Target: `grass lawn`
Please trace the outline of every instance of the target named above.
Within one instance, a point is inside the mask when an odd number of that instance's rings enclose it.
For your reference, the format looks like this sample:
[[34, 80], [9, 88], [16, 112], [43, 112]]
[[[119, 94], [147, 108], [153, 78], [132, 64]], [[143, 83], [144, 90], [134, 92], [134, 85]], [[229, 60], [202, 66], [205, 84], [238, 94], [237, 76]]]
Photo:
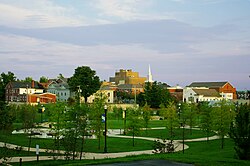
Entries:
[[[124, 127], [124, 120], [122, 119], [118, 120], [108, 120], [107, 123], [108, 123], [107, 125], [109, 129], [123, 129]], [[148, 126], [148, 128], [162, 127], [166, 127], [166, 121], [164, 120], [150, 120]], [[128, 126], [129, 121], [127, 119], [126, 123]]]
[[[147, 130], [141, 130], [138, 136], [144, 137], [159, 138], [163, 139], [170, 138], [170, 131], [166, 129], [152, 129], [154, 130], [149, 129]], [[206, 137], [205, 133], [201, 130], [192, 130], [192, 134], [190, 134], [190, 129], [184, 129], [184, 135], [185, 139], [192, 139]], [[181, 128], [177, 128], [173, 130], [174, 134], [174, 138], [175, 140], [179, 140], [182, 139], [182, 135], [183, 129]], [[216, 135], [215, 134], [215, 133], [211, 133], [210, 136]], [[131, 135], [129, 132], [128, 135]]]
[[[36, 154], [36, 152], [32, 152], [24, 151], [20, 150], [22, 151], [12, 149], [8, 149], [1, 147], [0, 148], [0, 158], [3, 156], [15, 157], [24, 156], [35, 156]], [[44, 156], [53, 155], [50, 153], [46, 153], [40, 152], [39, 154], [40, 156]]]
[[[149, 150], [154, 148], [152, 148], [153, 142], [151, 141], [143, 140], [139, 139], [135, 139], [135, 147], [132, 146], [132, 139], [122, 138], [109, 138], [108, 136], [107, 141], [108, 152], [123, 152], [130, 151]], [[28, 147], [28, 144], [29, 140], [27, 135], [23, 134], [19, 134], [17, 135], [11, 135], [5, 136], [1, 135], [0, 137], [0, 141], [4, 142], [5, 141], [8, 143], [15, 144], [20, 146], [24, 146]], [[86, 152], [91, 152], [102, 153], [104, 148], [104, 138], [102, 138], [101, 141], [101, 147], [102, 148], [98, 149], [98, 140], [96, 139], [86, 139], [85, 141], [84, 148]], [[53, 139], [44, 139], [32, 138], [31, 147], [35, 147], [37, 143], [41, 149], [52, 149], [53, 147]], [[81, 143], [80, 139], [79, 142], [77, 146], [79, 152], [80, 150], [80, 146], [81, 148], [80, 141]], [[62, 145], [60, 149], [63, 149]]]
[[[234, 157], [234, 153], [235, 153], [233, 148], [234, 144], [230, 139], [225, 139], [225, 148], [220, 150], [220, 140], [212, 140], [207, 143], [206, 141], [202, 142], [193, 142], [187, 143], [190, 148], [186, 150], [184, 154], [181, 152], [169, 154], [156, 154], [150, 155], [130, 156], [122, 158], [110, 159], [94, 160], [72, 161], [42, 161], [38, 163], [36, 161], [32, 162], [26, 162], [25, 165], [75, 165], [98, 164], [117, 163], [126, 162], [140, 160], [150, 160], [159, 159], [170, 160], [179, 162], [188, 163], [201, 166], [213, 166], [217, 165], [234, 166], [250, 166], [250, 161], [245, 161], [239, 160]], [[18, 163], [15, 164], [18, 165]]]

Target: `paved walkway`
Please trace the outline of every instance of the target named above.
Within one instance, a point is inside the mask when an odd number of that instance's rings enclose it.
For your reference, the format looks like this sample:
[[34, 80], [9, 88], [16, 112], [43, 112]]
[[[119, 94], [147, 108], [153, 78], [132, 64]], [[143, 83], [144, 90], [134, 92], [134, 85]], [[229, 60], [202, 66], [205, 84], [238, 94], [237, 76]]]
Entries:
[[[85, 152], [83, 155], [83, 159], [99, 159], [112, 158], [116, 158], [134, 155], [149, 154], [153, 154], [153, 150], [146, 150], [142, 151], [125, 152], [115, 153], [93, 153]], [[133, 138], [132, 136], [127, 136], [119, 135], [120, 133], [120, 129], [114, 130], [110, 129], [109, 131], [108, 129], [108, 136], [110, 137], [129, 138], [129, 139]], [[33, 161], [37, 160], [37, 157], [35, 156], [27, 156], [27, 157], [13, 157], [10, 162], [19, 162], [21, 158], [23, 162], [28, 161]], [[183, 150], [183, 147], [182, 140], [174, 140], [175, 151], [179, 151]], [[140, 137], [133, 137], [137, 139], [141, 139], [153, 141], [158, 140], [158, 138]], [[185, 142], [200, 141], [204, 141], [208, 139], [206, 138], [200, 138], [196, 139], [191, 139], [185, 140]], [[49, 156], [41, 156], [40, 155], [39, 160], [53, 160], [53, 157]], [[9, 148], [15, 149], [16, 147], [20, 147], [20, 146], [8, 143], [6, 144]], [[217, 139], [220, 137], [216, 136], [211, 136], [213, 137], [209, 137], [209, 140]], [[31, 153], [32, 152], [34, 152], [37, 150], [34, 148], [30, 148]], [[44, 152], [47, 150], [45, 149], [39, 149], [39, 152]], [[0, 142], [0, 147], [3, 147], [5, 144], [2, 142]], [[28, 147], [23, 147], [22, 146], [23, 150], [28, 151]], [[186, 145], [184, 143], [184, 149], [190, 148]], [[64, 156], [61, 156], [57, 159], [64, 159]], [[64, 151], [60, 151], [60, 153], [64, 153]], [[160, 129], [158, 128], [153, 128], [156, 129]], [[0, 162], [1, 164], [1, 159]]]

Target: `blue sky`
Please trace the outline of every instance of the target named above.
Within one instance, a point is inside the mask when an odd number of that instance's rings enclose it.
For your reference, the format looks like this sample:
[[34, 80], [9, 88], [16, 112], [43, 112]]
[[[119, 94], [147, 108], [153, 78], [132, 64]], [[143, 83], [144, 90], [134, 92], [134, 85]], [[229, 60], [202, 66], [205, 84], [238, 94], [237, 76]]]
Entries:
[[194, 81], [230, 81], [238, 90], [250, 89], [250, 18], [250, 0], [73, 0], [0, 0], [0, 72], [12, 71], [21, 79], [30, 76], [37, 80], [42, 76], [52, 78], [61, 73], [67, 77], [71, 77], [77, 66], [87, 65], [96, 71], [102, 80], [106, 80], [121, 68], [139, 71], [141, 76], [146, 76], [148, 65], [150, 64], [154, 80], [165, 82], [171, 85], [179, 84], [184, 87]]

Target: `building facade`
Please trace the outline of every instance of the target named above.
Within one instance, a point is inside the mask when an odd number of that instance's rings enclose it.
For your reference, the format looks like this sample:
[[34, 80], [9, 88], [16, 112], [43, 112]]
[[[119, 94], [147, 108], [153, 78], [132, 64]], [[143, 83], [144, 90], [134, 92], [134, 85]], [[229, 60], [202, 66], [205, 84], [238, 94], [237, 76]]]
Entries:
[[223, 99], [228, 100], [230, 100], [237, 99], [236, 92], [236, 88], [235, 88], [228, 82], [196, 82], [192, 83], [183, 89], [183, 102], [191, 102], [210, 101], [218, 101]]
[[57, 79], [50, 80], [50, 84], [48, 85], [47, 92], [54, 94], [57, 96], [57, 101], [66, 102], [71, 96], [71, 92], [69, 86], [67, 82], [67, 79], [59, 79], [61, 78]]
[[6, 102], [29, 102], [29, 100], [28, 96], [32, 94], [40, 94], [44, 93], [44, 91], [43, 86], [39, 84], [40, 83], [34, 81], [30, 82], [21, 82], [16, 81], [12, 82], [9, 82], [5, 88], [5, 94]]
[[146, 77], [140, 77], [138, 72], [133, 72], [131, 69], [127, 70], [121, 69], [117, 72], [115, 72], [115, 77], [110, 77], [110, 82], [114, 82], [116, 85], [125, 84], [144, 84], [147, 79]]

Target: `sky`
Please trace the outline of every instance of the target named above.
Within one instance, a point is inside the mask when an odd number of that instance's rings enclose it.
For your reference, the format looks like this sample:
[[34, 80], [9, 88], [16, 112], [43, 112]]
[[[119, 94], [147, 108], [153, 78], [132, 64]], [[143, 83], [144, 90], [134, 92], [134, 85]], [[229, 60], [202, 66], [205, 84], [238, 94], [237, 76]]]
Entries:
[[37, 81], [42, 76], [55, 79], [60, 73], [67, 77], [71, 77], [78, 66], [90, 66], [102, 80], [108, 80], [120, 69], [131, 69], [140, 73], [140, 76], [146, 77], [148, 73], [148, 66], [150, 65], [154, 81], [164, 82], [172, 86], [179, 85], [183, 87], [198, 81], [228, 81], [239, 90], [250, 89], [250, 0], [72, 0], [0, 0], [0, 72], [13, 72], [20, 80], [30, 76]]

